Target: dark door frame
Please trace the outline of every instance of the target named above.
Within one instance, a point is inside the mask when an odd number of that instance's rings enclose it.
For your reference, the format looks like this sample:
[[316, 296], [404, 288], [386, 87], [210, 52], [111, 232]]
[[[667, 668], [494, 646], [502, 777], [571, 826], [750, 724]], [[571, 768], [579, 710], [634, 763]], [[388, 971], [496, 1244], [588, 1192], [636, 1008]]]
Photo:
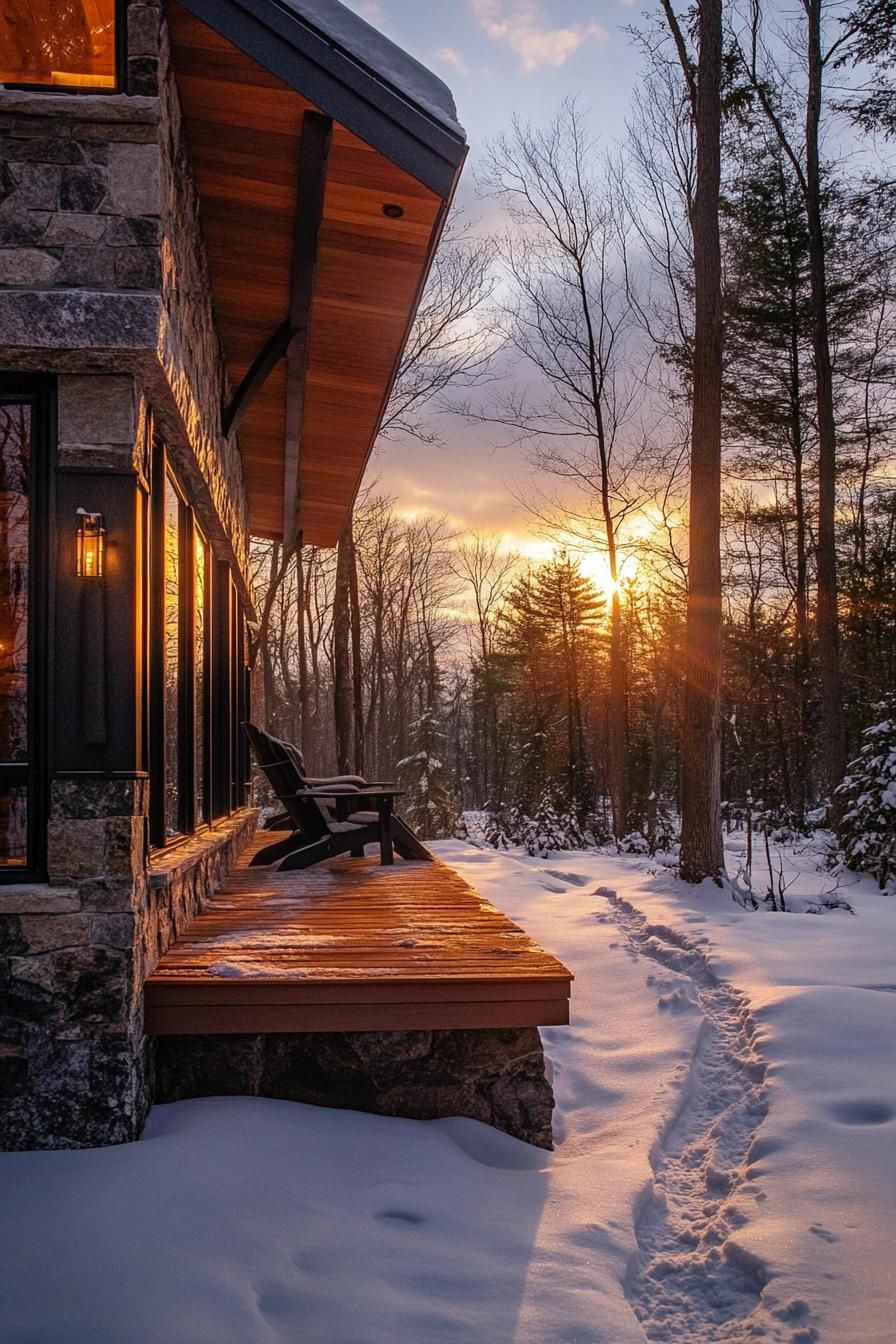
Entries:
[[8, 784], [21, 779], [27, 787], [27, 860], [25, 865], [0, 865], [0, 883], [46, 880], [46, 828], [48, 815], [51, 751], [48, 707], [51, 697], [52, 670], [48, 657], [52, 603], [52, 558], [57, 550], [53, 490], [56, 443], [56, 379], [51, 375], [0, 371], [0, 400], [7, 402], [23, 401], [31, 406], [31, 428], [29, 490], [28, 696], [28, 763], [0, 763], [0, 781]]

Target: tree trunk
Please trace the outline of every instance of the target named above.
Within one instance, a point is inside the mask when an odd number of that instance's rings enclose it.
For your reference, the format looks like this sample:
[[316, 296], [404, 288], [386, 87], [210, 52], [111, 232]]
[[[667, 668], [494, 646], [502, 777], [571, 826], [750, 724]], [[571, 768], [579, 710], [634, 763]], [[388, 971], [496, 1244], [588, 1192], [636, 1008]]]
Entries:
[[299, 716], [297, 742], [303, 752], [306, 748], [308, 709], [308, 667], [306, 637], [305, 598], [305, 574], [301, 533], [298, 539], [296, 551], [296, 606], [298, 669], [298, 704]]
[[721, 512], [721, 417], [722, 361], [721, 265], [719, 224], [722, 25], [722, 0], [698, 0], [699, 51], [695, 119], [697, 150], [697, 180], [692, 221], [695, 289], [690, 497], [690, 542], [686, 631], [682, 755], [682, 821], [681, 876], [689, 883], [722, 876], [723, 866], [720, 806], [720, 696], [722, 616], [720, 540]]
[[627, 786], [627, 713], [621, 603], [618, 588], [614, 586], [611, 599], [611, 616], [609, 672], [608, 772], [614, 837], [618, 842], [626, 834], [628, 809]]
[[846, 755], [839, 648], [835, 515], [836, 507], [836, 435], [828, 315], [825, 244], [822, 211], [819, 154], [819, 125], [821, 112], [823, 65], [821, 46], [822, 0], [807, 0], [807, 61], [808, 87], [806, 107], [806, 199], [812, 308], [812, 337], [816, 382], [816, 405], [819, 441], [819, 478], [816, 623], [819, 649], [824, 782], [830, 798], [833, 818], [836, 823], [836, 805], [833, 792], [845, 773]]
[[359, 587], [356, 552], [353, 531], [353, 517], [350, 515], [346, 525], [344, 539], [348, 553], [351, 636], [352, 700], [354, 731], [354, 772], [363, 776], [365, 770], [362, 645]]
[[351, 759], [353, 744], [353, 707], [350, 639], [351, 633], [351, 553], [350, 526], [347, 522], [338, 544], [333, 607], [333, 646], [334, 721], [336, 742], [337, 772], [342, 774], [351, 773]]

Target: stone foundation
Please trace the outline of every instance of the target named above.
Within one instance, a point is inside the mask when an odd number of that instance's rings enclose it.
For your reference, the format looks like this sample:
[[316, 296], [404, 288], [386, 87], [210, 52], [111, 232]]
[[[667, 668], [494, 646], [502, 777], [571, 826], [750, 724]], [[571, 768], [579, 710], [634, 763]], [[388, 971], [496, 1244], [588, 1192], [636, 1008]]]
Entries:
[[252, 1095], [417, 1119], [463, 1116], [478, 1120], [541, 1148], [552, 1148], [553, 1093], [547, 1077], [541, 1039], [537, 1028], [388, 1032], [162, 1036], [155, 1039], [153, 1100], [165, 1103], [199, 1096]]
[[50, 884], [0, 886], [0, 1149], [95, 1147], [137, 1139], [149, 1105], [142, 1019], [142, 988], [145, 976], [228, 870], [254, 830], [257, 813], [248, 808], [172, 851], [148, 876], [144, 869], [146, 780], [95, 781], [60, 779], [53, 782], [49, 842]]

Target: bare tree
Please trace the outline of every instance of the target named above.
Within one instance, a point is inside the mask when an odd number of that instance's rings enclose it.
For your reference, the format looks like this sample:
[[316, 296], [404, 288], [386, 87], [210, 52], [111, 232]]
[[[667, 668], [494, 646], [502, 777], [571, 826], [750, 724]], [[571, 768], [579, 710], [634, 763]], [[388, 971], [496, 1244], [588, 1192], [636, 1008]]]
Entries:
[[[608, 744], [608, 778], [615, 836], [625, 835], [628, 821], [626, 758], [627, 717], [622, 629], [620, 523], [635, 504], [631, 491], [631, 459], [621, 454], [623, 432], [636, 413], [642, 386], [632, 375], [631, 342], [635, 322], [625, 261], [625, 227], [608, 164], [601, 164], [578, 104], [567, 100], [545, 130], [515, 120], [511, 131], [490, 146], [482, 176], [484, 185], [505, 207], [510, 224], [499, 246], [511, 293], [503, 306], [502, 325], [510, 349], [524, 362], [528, 383], [496, 395], [480, 417], [509, 427], [531, 446], [534, 465], [560, 479], [567, 496], [570, 488], [585, 495], [587, 506], [576, 515], [566, 497], [558, 501], [563, 533], [577, 529], [587, 544], [595, 545], [595, 523], [607, 561], [611, 588]], [[554, 521], [543, 509], [541, 521]]]
[[761, 0], [750, 0], [748, 22], [740, 49], [742, 67], [759, 104], [794, 172], [804, 203], [808, 236], [818, 447], [818, 524], [816, 548], [817, 595], [816, 626], [818, 640], [825, 781], [835, 808], [834, 790], [843, 776], [847, 760], [839, 646], [837, 560], [836, 545], [837, 436], [834, 403], [834, 384], [829, 317], [828, 266], [820, 149], [825, 73], [849, 37], [843, 30], [825, 51], [823, 40], [824, 0], [800, 0], [803, 15], [800, 32], [788, 32], [786, 47], [799, 52], [804, 75], [802, 136], [800, 140], [784, 102], [794, 89], [789, 73], [782, 72], [766, 41]]
[[452, 570], [459, 580], [470, 590], [475, 608], [477, 645], [475, 655], [480, 667], [481, 729], [481, 752], [478, 784], [481, 789], [480, 803], [488, 800], [493, 771], [497, 730], [495, 673], [493, 659], [497, 617], [517, 561], [516, 554], [502, 549], [498, 539], [477, 531], [452, 553]]

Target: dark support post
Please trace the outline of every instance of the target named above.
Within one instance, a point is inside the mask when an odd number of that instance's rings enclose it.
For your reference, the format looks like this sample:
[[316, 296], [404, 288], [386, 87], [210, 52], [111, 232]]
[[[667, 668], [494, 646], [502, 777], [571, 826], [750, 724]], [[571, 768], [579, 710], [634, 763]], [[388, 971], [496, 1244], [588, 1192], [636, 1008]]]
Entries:
[[298, 181], [289, 314], [262, 346], [249, 369], [222, 412], [222, 431], [226, 436], [234, 432], [279, 360], [285, 356], [288, 364], [286, 406], [283, 522], [283, 544], [288, 549], [296, 543], [299, 459], [304, 403], [304, 387], [312, 300], [320, 230], [323, 217], [326, 171], [332, 125], [331, 119], [317, 112], [307, 111], [303, 117], [299, 149]]
[[297, 514], [299, 490], [299, 463], [309, 331], [319, 235], [323, 214], [327, 159], [332, 127], [331, 119], [314, 112], [305, 112], [299, 154], [299, 184], [296, 214], [290, 306], [290, 320], [294, 334], [288, 350], [284, 472], [283, 547], [293, 548], [297, 536]]

